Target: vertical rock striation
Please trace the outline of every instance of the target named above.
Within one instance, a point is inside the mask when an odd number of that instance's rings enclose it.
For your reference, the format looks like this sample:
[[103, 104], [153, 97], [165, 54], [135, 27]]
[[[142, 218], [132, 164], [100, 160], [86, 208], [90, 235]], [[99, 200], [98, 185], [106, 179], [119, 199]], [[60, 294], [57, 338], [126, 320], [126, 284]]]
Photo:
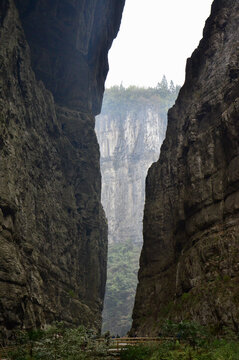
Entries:
[[159, 325], [166, 317], [176, 321], [187, 318], [198, 321], [203, 324], [211, 324], [220, 327], [226, 325], [238, 331], [239, 321], [239, 279], [238, 275], [239, 261], [238, 235], [239, 231], [239, 130], [238, 116], [239, 112], [239, 4], [237, 0], [214, 0], [211, 15], [206, 23], [203, 38], [187, 64], [185, 83], [174, 106], [168, 113], [168, 127], [165, 140], [161, 149], [160, 159], [149, 170], [146, 182], [146, 200], [144, 216], [144, 243], [140, 262], [139, 281], [134, 308], [132, 332], [138, 334], [156, 334], [159, 330]]
[[101, 180], [99, 166], [99, 149], [94, 130], [94, 116], [100, 109], [105, 77], [108, 69], [107, 52], [118, 30], [124, 1], [55, 1], [2, 0], [0, 6], [0, 231], [0, 335], [6, 341], [13, 329], [39, 327], [57, 320], [63, 320], [70, 325], [82, 323], [100, 330], [102, 305], [105, 289], [107, 245], [107, 228], [104, 214], [100, 201]]
[[145, 178], [148, 168], [153, 162], [157, 160], [161, 145], [165, 135], [167, 119], [159, 111], [158, 106], [152, 102], [142, 108], [134, 104], [129, 107], [125, 113], [122, 109], [125, 107], [124, 101], [113, 113], [109, 112], [106, 104], [102, 109], [102, 114], [97, 117], [96, 126], [96, 131], [101, 151], [102, 191], [102, 203], [107, 214], [109, 233], [109, 243], [123, 242], [132, 241], [136, 243], [142, 243], [142, 226], [143, 208], [145, 193]]

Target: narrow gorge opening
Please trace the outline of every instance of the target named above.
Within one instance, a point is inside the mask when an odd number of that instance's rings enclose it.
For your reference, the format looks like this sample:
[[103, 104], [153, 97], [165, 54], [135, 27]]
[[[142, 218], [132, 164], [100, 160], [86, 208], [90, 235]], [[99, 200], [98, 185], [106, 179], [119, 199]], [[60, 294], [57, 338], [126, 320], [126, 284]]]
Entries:
[[[134, 345], [144, 337], [146, 342], [157, 341], [161, 343], [146, 357], [140, 355], [141, 348], [129, 347], [119, 355], [122, 359], [191, 358], [207, 358], [238, 359], [239, 299], [239, 254], [238, 249], [239, 215], [239, 103], [238, 0], [214, 0], [202, 34], [202, 28], [210, 10], [211, 0], [172, 0], [166, 1], [146, 0], [61, 0], [2, 0], [0, 4], [0, 153], [0, 358], [28, 359], [32, 358], [100, 359], [112, 357], [126, 345]], [[107, 223], [101, 202], [100, 153], [95, 131], [95, 115], [100, 112], [108, 66], [108, 52], [118, 33], [125, 1], [126, 5], [121, 31], [110, 55], [110, 68], [102, 112], [96, 124], [102, 155], [103, 192], [102, 198], [109, 224], [109, 243], [108, 280], [105, 301], [103, 332], [109, 330], [112, 335], [125, 335], [131, 327], [128, 339], [110, 339], [109, 333], [101, 336], [102, 314], [106, 280], [107, 252]], [[138, 260], [142, 243], [142, 227], [143, 207], [144, 241], [140, 261], [139, 281], [137, 285]], [[184, 79], [185, 62], [187, 57], [186, 78], [175, 103], [166, 116], [167, 108], [171, 106]], [[164, 145], [159, 149], [167, 127]], [[144, 179], [149, 166], [146, 184]]]
[[143, 240], [142, 229], [143, 211], [145, 195], [145, 179], [148, 169], [153, 162], [158, 160], [161, 145], [163, 141], [167, 125], [167, 111], [173, 104], [180, 88], [184, 81], [184, 72], [186, 60], [197, 46], [202, 34], [204, 24], [210, 12], [211, 0], [206, 0], [198, 4], [194, 1], [186, 0], [179, 2], [172, 0], [166, 4], [159, 4], [158, 0], [151, 0], [146, 3], [142, 0], [127, 0], [120, 31], [110, 53], [110, 70], [106, 84], [106, 89], [101, 113], [96, 119], [96, 132], [100, 146], [102, 181], [102, 201], [108, 221], [109, 235], [108, 270], [105, 302], [103, 316], [103, 332], [109, 331], [113, 335], [126, 335], [131, 325], [131, 316], [134, 300], [139, 264], [139, 258]]

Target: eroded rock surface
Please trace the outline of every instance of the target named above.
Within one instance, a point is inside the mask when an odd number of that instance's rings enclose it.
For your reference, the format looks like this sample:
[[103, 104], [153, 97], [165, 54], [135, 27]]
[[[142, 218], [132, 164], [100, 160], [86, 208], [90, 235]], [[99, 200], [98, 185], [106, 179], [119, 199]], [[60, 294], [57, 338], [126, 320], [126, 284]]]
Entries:
[[[99, 149], [94, 130], [94, 117], [91, 113], [99, 111], [107, 68], [107, 52], [118, 29], [124, 1], [24, 1], [16, 1], [22, 21], [22, 25], [13, 0], [2, 0], [0, 5], [0, 226], [0, 330], [2, 338], [6, 340], [13, 329], [39, 327], [58, 319], [70, 324], [81, 324], [100, 329], [102, 305], [105, 290], [107, 245], [107, 227], [100, 201], [101, 180], [99, 166]], [[99, 6], [105, 16], [99, 18]], [[37, 76], [37, 81], [31, 67], [31, 62]], [[23, 30], [29, 40], [30, 50]], [[74, 43], [66, 46], [69, 39]], [[53, 10], [58, 14], [54, 19]]]
[[239, 108], [239, 4], [237, 0], [215, 0], [212, 6], [212, 13], [205, 26], [203, 39], [187, 63], [186, 81], [173, 108], [169, 111], [166, 138], [161, 149], [160, 159], [150, 168], [146, 182], [146, 201], [144, 217], [144, 240], [136, 299], [134, 308], [132, 333], [141, 334], [157, 334], [160, 329], [160, 323], [167, 318], [177, 321], [187, 318], [195, 320], [203, 324], [210, 324], [220, 327], [227, 325], [238, 331], [239, 323], [239, 245], [239, 124], [238, 120]]
[[118, 31], [121, 19], [121, 15], [125, 0], [53, 0], [49, 1], [43, 0], [14, 0], [18, 8], [26, 37], [31, 49], [32, 66], [37, 78], [43, 81], [47, 88], [52, 92], [57, 103], [86, 112], [91, 111], [97, 115], [100, 111], [104, 87], [104, 83], [108, 70], [107, 54], [112, 42]]
[[[164, 138], [167, 121], [166, 116], [166, 111], [164, 116], [160, 113], [156, 104], [152, 102], [148, 106], [138, 107], [133, 105], [125, 112], [119, 107], [113, 114], [107, 111], [107, 105], [103, 106], [102, 114], [97, 117], [96, 128], [97, 137], [100, 145], [101, 161], [102, 183], [102, 203], [107, 214], [109, 234], [109, 243], [123, 242], [132, 241], [136, 243], [142, 243], [142, 222], [145, 193], [145, 179], [148, 169], [152, 162], [157, 160], [161, 145]], [[122, 102], [122, 108], [126, 105]]]

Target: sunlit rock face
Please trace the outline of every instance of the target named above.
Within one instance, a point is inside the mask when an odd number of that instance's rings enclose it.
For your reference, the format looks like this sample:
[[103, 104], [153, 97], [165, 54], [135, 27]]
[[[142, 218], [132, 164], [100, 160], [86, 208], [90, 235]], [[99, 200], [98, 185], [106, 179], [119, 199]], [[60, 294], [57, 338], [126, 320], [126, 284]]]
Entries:
[[160, 330], [160, 323], [167, 318], [177, 321], [187, 318], [205, 324], [210, 324], [220, 328], [227, 325], [238, 331], [239, 321], [239, 253], [238, 249], [239, 233], [239, 124], [238, 120], [239, 110], [239, 50], [239, 29], [238, 25], [239, 9], [239, 1], [215, 0], [212, 6], [212, 13], [205, 26], [203, 38], [187, 64], [186, 81], [173, 108], [169, 111], [166, 138], [161, 149], [160, 159], [149, 170], [146, 182], [146, 201], [144, 217], [144, 242], [140, 264], [139, 279], [133, 316], [132, 334], [157, 334]]
[[156, 105], [138, 109], [132, 106], [124, 115], [119, 110], [114, 112], [114, 116], [108, 113], [107, 106], [103, 106], [102, 110], [102, 114], [97, 117], [96, 128], [97, 137], [100, 145], [101, 161], [102, 183], [102, 203], [107, 214], [109, 234], [109, 243], [133, 241], [134, 242], [142, 242], [142, 223], [145, 192], [145, 179], [148, 169], [152, 162], [157, 160], [161, 144], [164, 139], [167, 119], [160, 115]]
[[102, 305], [105, 290], [107, 245], [107, 226], [100, 200], [101, 179], [99, 165], [99, 149], [94, 130], [94, 113], [99, 112], [107, 67], [107, 52], [118, 30], [124, 1], [103, 0], [99, 1], [23, 1], [1, 0], [0, 6], [0, 211], [0, 336], [6, 341], [14, 329], [40, 327], [57, 320], [64, 320], [68, 325], [81, 324], [100, 330]]

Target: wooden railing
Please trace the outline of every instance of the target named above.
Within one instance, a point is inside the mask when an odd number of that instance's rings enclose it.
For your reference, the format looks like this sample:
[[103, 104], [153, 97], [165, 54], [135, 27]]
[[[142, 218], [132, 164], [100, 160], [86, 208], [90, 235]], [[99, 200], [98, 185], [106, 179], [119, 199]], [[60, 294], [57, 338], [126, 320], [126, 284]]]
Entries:
[[[112, 353], [120, 353], [120, 351], [126, 349], [130, 346], [134, 346], [144, 344], [150, 344], [161, 343], [167, 340], [171, 340], [171, 338], [159, 337], [134, 337], [136, 338], [130, 337], [123, 337], [119, 338], [110, 338], [109, 341], [109, 352]], [[105, 341], [105, 339], [99, 339], [99, 341]]]

